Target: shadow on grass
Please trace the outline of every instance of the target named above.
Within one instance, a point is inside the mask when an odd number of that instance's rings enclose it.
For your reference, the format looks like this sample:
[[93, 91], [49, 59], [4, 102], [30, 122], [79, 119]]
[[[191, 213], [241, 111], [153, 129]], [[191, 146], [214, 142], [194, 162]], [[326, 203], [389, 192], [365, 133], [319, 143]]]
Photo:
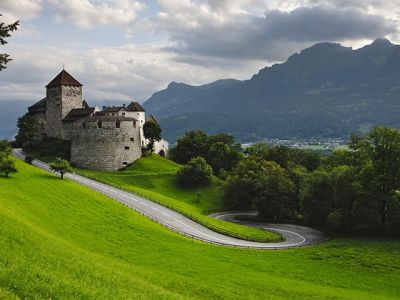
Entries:
[[0, 178], [2, 179], [9, 180], [17, 179], [12, 175], [14, 174], [9, 174], [7, 178], [4, 174], [0, 174]]
[[32, 176], [32, 177], [40, 179], [51, 180], [61, 180], [59, 176], [59, 175], [49, 173], [47, 174], [36, 174]]

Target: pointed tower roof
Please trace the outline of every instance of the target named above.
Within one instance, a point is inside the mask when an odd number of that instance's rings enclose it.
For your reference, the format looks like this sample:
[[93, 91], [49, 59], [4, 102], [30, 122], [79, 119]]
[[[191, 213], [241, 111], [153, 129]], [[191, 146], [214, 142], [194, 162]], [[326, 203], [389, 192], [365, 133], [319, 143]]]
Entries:
[[132, 102], [127, 106], [127, 110], [129, 111], [144, 112], [145, 112], [144, 108], [137, 102]]
[[77, 86], [82, 86], [82, 84], [80, 83], [65, 70], [64, 69], [45, 87], [53, 87], [62, 85]]

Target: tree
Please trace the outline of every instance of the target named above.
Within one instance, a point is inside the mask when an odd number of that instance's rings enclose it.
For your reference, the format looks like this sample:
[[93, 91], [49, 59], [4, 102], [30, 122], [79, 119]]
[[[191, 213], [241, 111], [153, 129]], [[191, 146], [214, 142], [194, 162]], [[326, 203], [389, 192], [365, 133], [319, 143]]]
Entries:
[[220, 142], [224, 144], [230, 145], [239, 145], [240, 147], [240, 144], [236, 144], [234, 136], [224, 133], [216, 133], [218, 134], [209, 135], [208, 138], [208, 142], [210, 145], [215, 143]]
[[356, 168], [352, 166], [340, 166], [330, 170], [330, 176], [332, 188], [332, 203], [331, 205], [333, 209], [328, 218], [328, 227], [334, 231], [347, 231], [351, 232], [354, 224], [354, 213], [356, 209], [357, 199], [358, 201], [359, 185], [358, 176]]
[[267, 162], [263, 170], [263, 173], [259, 179], [257, 184], [258, 194], [255, 200], [255, 203], [259, 213], [260, 218], [273, 222], [290, 220], [294, 219], [297, 207], [297, 204], [295, 194], [295, 187], [293, 183], [290, 179], [285, 170], [276, 163], [272, 162]]
[[285, 146], [279, 145], [280, 146], [271, 147], [268, 152], [268, 154], [266, 158], [267, 160], [272, 161], [280, 165], [281, 167], [286, 168], [289, 166], [290, 156], [290, 150], [289, 148]]
[[159, 124], [155, 122], [151, 121], [147, 121], [144, 125], [143, 128], [143, 132], [144, 136], [149, 142], [146, 148], [152, 152], [153, 152], [155, 142], [161, 140], [161, 134], [162, 130]]
[[245, 153], [251, 156], [257, 157], [268, 160], [268, 155], [270, 147], [265, 143], [255, 143], [257, 144], [253, 144], [245, 150]]
[[211, 167], [207, 163], [205, 159], [201, 157], [197, 157], [192, 159], [184, 166], [180, 169], [177, 173], [178, 182], [182, 185], [187, 186], [195, 186], [206, 185], [211, 181], [212, 171]]
[[17, 168], [16, 170], [14, 159], [9, 155], [3, 155], [0, 155], [0, 172], [3, 172], [5, 175], [5, 177], [8, 177], [9, 174], [17, 172]]
[[7, 155], [5, 156], [11, 155], [11, 151], [12, 152], [10, 143], [6, 140], [0, 140], [0, 155]]
[[226, 206], [230, 209], [248, 209], [254, 206], [255, 200], [258, 194], [259, 190], [258, 191], [259, 185], [258, 184], [259, 180], [263, 175], [264, 169], [268, 167], [268, 162], [257, 157], [247, 157], [240, 161], [237, 164], [228, 177], [223, 187], [223, 199]]
[[309, 171], [313, 171], [317, 169], [320, 165], [322, 160], [321, 155], [318, 151], [299, 149], [290, 149], [289, 153], [290, 159], [294, 164], [303, 166]]
[[327, 218], [331, 211], [332, 203], [332, 198], [333, 190], [332, 183], [330, 178], [330, 174], [325, 170], [317, 170], [307, 175], [307, 177], [305, 178], [303, 186], [301, 190], [301, 209], [306, 223], [311, 225], [315, 225], [324, 227], [326, 226]]
[[21, 146], [28, 145], [33, 145], [35, 140], [35, 136], [37, 135], [38, 131], [38, 123], [36, 118], [28, 113], [18, 119], [17, 126], [19, 128], [19, 132], [16, 136], [16, 140], [17, 144]]
[[336, 149], [328, 156], [323, 160], [324, 167], [329, 168], [346, 165], [348, 166], [355, 165], [355, 163], [357, 159], [356, 154], [353, 150], [351, 151], [344, 149]]
[[356, 152], [359, 160], [358, 164], [363, 166], [362, 175], [363, 186], [367, 197], [373, 204], [379, 216], [378, 222], [383, 226], [386, 226], [387, 215], [398, 198], [396, 194], [400, 189], [400, 130], [384, 127], [375, 127], [368, 135], [363, 138], [358, 139], [352, 145], [353, 150]]
[[185, 164], [192, 159], [199, 156], [205, 158], [208, 150], [208, 137], [206, 133], [200, 130], [196, 131], [192, 131], [188, 132], [182, 137], [177, 140], [176, 148], [171, 149], [170, 154], [173, 160], [181, 164]]
[[55, 171], [60, 173], [61, 177], [62, 180], [63, 178], [65, 173], [73, 171], [72, 170], [72, 168], [67, 160], [61, 158], [57, 158], [50, 164], [50, 168]]
[[207, 152], [207, 161], [211, 166], [215, 175], [216, 173], [217, 177], [222, 169], [228, 171], [232, 170], [232, 169], [239, 160], [241, 158], [241, 154], [236, 150], [234, 146], [223, 142], [216, 142], [211, 144]]
[[[19, 20], [15, 22], [7, 25], [2, 22], [0, 22], [0, 44], [3, 45], [7, 44], [6, 38], [12, 37], [10, 33], [16, 30], [18, 30], [17, 29], [19, 25]], [[12, 60], [7, 53], [0, 53], [0, 71], [1, 71], [6, 68], [6, 64]], [[0, 14], [1, 17], [3, 15], [1, 14]]]

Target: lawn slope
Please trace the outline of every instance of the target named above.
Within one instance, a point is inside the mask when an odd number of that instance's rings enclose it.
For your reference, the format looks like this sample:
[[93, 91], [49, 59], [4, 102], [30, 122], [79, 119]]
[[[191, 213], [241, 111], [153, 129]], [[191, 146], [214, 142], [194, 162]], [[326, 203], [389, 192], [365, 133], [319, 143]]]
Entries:
[[170, 231], [116, 202], [104, 196], [71, 181], [59, 179], [43, 171], [18, 161], [17, 166], [19, 173], [9, 178], [0, 177], [0, 299], [7, 299], [182, 299], [395, 299], [400, 297], [400, 241], [364, 241], [337, 240], [313, 247], [280, 251], [264, 251], [221, 247], [192, 240]]
[[181, 166], [158, 155], [152, 155], [154, 156], [141, 158], [122, 171], [114, 172], [108, 172], [102, 171], [77, 169], [76, 172], [90, 178], [137, 194], [157, 202], [181, 213], [203, 225], [219, 232], [236, 237], [249, 240], [265, 242], [274, 242], [282, 240], [281, 236], [275, 233], [269, 231], [253, 228], [215, 219], [207, 216], [209, 213], [223, 210], [220, 187], [220, 181], [214, 176], [210, 186], [196, 189], [183, 188], [177, 185], [176, 178], [176, 173]]

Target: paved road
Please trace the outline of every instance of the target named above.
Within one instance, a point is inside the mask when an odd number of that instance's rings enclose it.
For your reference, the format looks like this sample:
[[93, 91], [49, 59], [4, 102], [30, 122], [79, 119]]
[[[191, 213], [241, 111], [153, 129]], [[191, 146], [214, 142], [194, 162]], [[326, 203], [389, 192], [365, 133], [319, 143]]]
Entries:
[[[227, 236], [213, 231], [168, 208], [136, 195], [122, 190], [73, 173], [67, 173], [65, 177], [86, 186], [107, 196], [119, 202], [149, 218], [183, 235], [210, 243], [226, 246], [259, 249], [283, 249], [299, 247], [322, 241], [324, 240], [321, 235], [311, 237], [308, 235], [303, 235], [304, 231], [295, 226], [289, 228], [290, 225], [277, 225], [273, 228], [269, 228], [278, 232], [285, 236], [285, 241], [277, 243], [262, 243], [243, 240]], [[35, 159], [32, 164], [38, 167], [51, 172], [48, 165]], [[14, 149], [13, 152], [16, 157], [22, 159], [24, 158], [24, 153], [19, 149]], [[233, 216], [230, 212], [230, 216], [222, 214], [216, 217], [224, 219]]]
[[285, 241], [278, 244], [285, 245], [296, 245], [302, 246], [314, 244], [322, 242], [328, 239], [323, 232], [307, 227], [298, 225], [288, 224], [264, 223], [255, 222], [247, 221], [242, 221], [237, 219], [238, 216], [249, 216], [253, 217], [257, 216], [258, 212], [254, 211], [249, 212], [223, 212], [215, 213], [208, 216], [218, 219], [232, 222], [240, 224], [264, 229], [272, 231], [276, 231], [285, 237]]

